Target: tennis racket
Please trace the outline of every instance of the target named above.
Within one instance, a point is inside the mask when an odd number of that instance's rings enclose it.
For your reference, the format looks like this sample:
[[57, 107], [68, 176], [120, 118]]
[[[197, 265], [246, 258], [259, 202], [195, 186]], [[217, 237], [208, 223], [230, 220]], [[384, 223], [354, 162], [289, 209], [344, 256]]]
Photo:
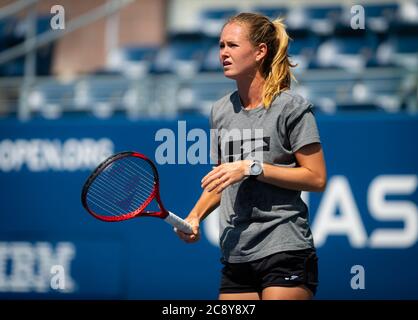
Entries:
[[[192, 233], [192, 228], [190, 224], [173, 213], [166, 210], [160, 198], [159, 185], [159, 178], [157, 169], [153, 162], [144, 155], [136, 152], [127, 151], [112, 155], [100, 164], [91, 174], [86, 181], [82, 189], [81, 200], [83, 207], [94, 217], [103, 221], [110, 222], [122, 221], [137, 217], [156, 217], [162, 219], [174, 227], [186, 233]], [[159, 206], [156, 210], [146, 210], [149, 206], [154, 198]]]

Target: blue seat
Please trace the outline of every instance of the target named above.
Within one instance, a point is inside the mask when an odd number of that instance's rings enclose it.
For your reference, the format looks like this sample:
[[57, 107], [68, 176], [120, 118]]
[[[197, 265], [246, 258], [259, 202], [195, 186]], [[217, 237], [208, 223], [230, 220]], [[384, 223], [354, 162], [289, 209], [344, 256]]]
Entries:
[[[12, 18], [8, 18], [0, 21], [0, 51], [8, 49], [20, 44], [25, 40], [26, 32], [28, 25], [24, 19], [20, 21]], [[36, 75], [47, 75], [51, 74], [52, 57], [54, 44], [52, 43], [37, 49], [36, 60]], [[22, 76], [24, 72], [24, 65], [25, 57], [20, 57], [11, 61], [6, 64], [0, 65], [0, 76]], [[38, 35], [42, 33], [50, 30], [50, 16], [39, 16], [36, 21], [36, 32]]]
[[21, 57], [8, 62], [4, 64], [0, 65], [0, 76], [9, 77], [13, 77], [22, 76], [24, 72], [24, 59], [25, 58]]
[[[22, 43], [24, 38], [18, 35], [16, 29], [18, 22], [15, 18], [6, 18], [1, 20], [0, 21], [0, 52], [11, 48]], [[0, 76], [22, 76], [24, 69], [24, 58], [21, 57], [0, 65]]]
[[41, 34], [43, 33], [51, 30], [50, 22], [51, 20], [51, 16], [49, 15], [42, 15], [44, 16], [39, 16], [37, 17], [36, 26], [36, 30], [37, 34]]
[[89, 79], [88, 84], [89, 89], [88, 92], [91, 101], [96, 102], [107, 102], [119, 105], [130, 86], [130, 81], [127, 79], [119, 77], [115, 79]]
[[337, 5], [338, 6], [323, 6], [307, 7], [304, 9], [306, 14], [307, 22], [307, 27], [313, 31], [320, 35], [328, 35], [332, 33], [337, 23], [341, 20], [342, 12], [343, 11], [341, 6]]
[[211, 37], [219, 36], [221, 30], [227, 19], [237, 14], [239, 12], [234, 8], [213, 8], [209, 9], [206, 9], [200, 12], [200, 30], [205, 34]]
[[393, 49], [393, 53], [391, 59], [392, 63], [398, 66], [404, 67], [408, 69], [418, 70], [418, 35], [398, 35], [400, 36], [390, 38], [389, 43]]
[[107, 73], [112, 72], [116, 74], [123, 74], [129, 77], [134, 78], [141, 78], [145, 76], [149, 73], [152, 63], [158, 51], [158, 47], [144, 46], [129, 46], [127, 47], [121, 48], [111, 53], [109, 65], [107, 67], [104, 71]]
[[142, 46], [140, 47], [126, 47], [122, 49], [124, 54], [124, 59], [127, 61], [151, 61], [154, 57], [158, 50], [158, 48], [156, 47]]
[[342, 7], [339, 5], [335, 6], [319, 6], [305, 7], [305, 10], [309, 19], [312, 20], [335, 20], [339, 19], [342, 12]]
[[311, 64], [315, 56], [318, 46], [320, 42], [319, 38], [314, 34], [308, 30], [304, 29], [295, 30], [289, 30], [289, 35], [291, 39], [289, 43], [289, 50], [288, 48], [289, 55], [292, 61], [298, 64], [298, 69], [304, 69], [308, 68]]
[[395, 3], [377, 4], [371, 4], [366, 3], [362, 4], [365, 10], [366, 17], [369, 18], [379, 18], [377, 17], [384, 18], [390, 20], [394, 19], [399, 8], [398, 4], [394, 2]]
[[288, 30], [297, 29], [303, 29], [312, 31], [320, 36], [326, 36], [331, 35], [334, 30], [336, 25], [341, 19], [343, 10], [341, 6], [296, 6], [291, 9], [288, 12], [286, 21], [288, 25]]
[[231, 8], [224, 9], [222, 8], [212, 8], [210, 9], [206, 9], [201, 12], [201, 18], [205, 20], [211, 20], [224, 21], [230, 17], [238, 13], [237, 9]]
[[192, 104], [201, 114], [209, 115], [211, 107], [216, 100], [225, 95], [235, 90], [236, 88], [235, 82], [229, 79], [222, 76], [213, 81], [206, 79], [202, 78], [198, 78], [194, 79], [188, 83], [188, 89], [192, 96]]
[[366, 20], [366, 26], [372, 29], [374, 32], [381, 33], [387, 32], [389, 27], [397, 18], [397, 13], [400, 6], [396, 3], [389, 3], [387, 4], [364, 4], [363, 6], [365, 10]]
[[150, 71], [153, 73], [173, 73], [179, 75], [192, 75], [199, 71], [200, 67], [209, 44], [207, 38], [200, 33], [192, 33], [188, 34], [177, 34], [171, 37], [167, 44], [159, 50], [154, 60]]
[[201, 72], [219, 72], [223, 71], [223, 68], [220, 61], [219, 54], [220, 47], [219, 46], [219, 38], [217, 37], [207, 38], [207, 49], [204, 55], [203, 61], [202, 61], [200, 69]]
[[312, 24], [313, 31], [317, 31], [322, 34], [321, 29], [325, 24], [330, 26], [330, 28], [334, 28], [336, 24], [340, 19], [342, 14], [342, 7], [338, 5], [339, 6], [332, 6], [310, 7], [306, 7], [305, 9], [308, 20], [310, 24]]
[[396, 45], [395, 44], [396, 51], [397, 53], [406, 54], [418, 54], [418, 34], [414, 35], [410, 35], [400, 36], [398, 37], [393, 40]]
[[354, 30], [350, 28], [341, 28], [343, 27], [337, 29], [335, 35], [320, 45], [317, 52], [316, 63], [321, 67], [333, 67], [359, 70], [365, 67], [369, 61], [373, 60], [375, 56], [378, 41], [374, 33], [370, 32], [366, 29]]
[[255, 6], [257, 7], [253, 7], [251, 11], [254, 12], [259, 13], [266, 16], [271, 20], [273, 20], [280, 17], [285, 17], [288, 11], [288, 9], [284, 7], [271, 7], [259, 6]]
[[396, 19], [393, 19], [391, 25], [391, 29], [393, 25], [393, 27], [404, 26], [410, 26], [416, 29], [417, 28], [418, 20], [418, 0], [413, 0], [415, 1], [407, 1], [399, 2], [399, 7], [397, 12]]
[[46, 105], [55, 105], [59, 106], [64, 109], [68, 107], [72, 108], [74, 104], [74, 83], [61, 83], [54, 80], [49, 81], [41, 83], [32, 89], [29, 95], [29, 105], [33, 111], [42, 111]]
[[418, 69], [418, 21], [415, 23], [405, 23], [401, 21], [391, 25], [387, 41], [382, 43], [380, 53], [386, 52], [384, 62], [387, 64], [392, 64], [410, 69]]

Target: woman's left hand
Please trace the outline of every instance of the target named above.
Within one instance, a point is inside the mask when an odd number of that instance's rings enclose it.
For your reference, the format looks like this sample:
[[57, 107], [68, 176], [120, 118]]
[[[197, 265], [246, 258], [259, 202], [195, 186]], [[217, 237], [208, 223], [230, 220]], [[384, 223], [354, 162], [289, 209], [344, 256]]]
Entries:
[[207, 190], [209, 192], [215, 189], [217, 193], [221, 193], [227, 187], [244, 179], [248, 175], [250, 160], [242, 160], [229, 163], [224, 163], [216, 167], [211, 171], [202, 179], [201, 184], [202, 188], [208, 187]]

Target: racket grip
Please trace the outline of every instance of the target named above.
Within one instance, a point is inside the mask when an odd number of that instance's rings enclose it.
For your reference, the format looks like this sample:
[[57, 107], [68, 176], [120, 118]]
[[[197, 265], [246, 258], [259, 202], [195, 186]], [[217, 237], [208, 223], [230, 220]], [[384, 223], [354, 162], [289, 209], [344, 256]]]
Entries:
[[174, 227], [186, 233], [191, 234], [192, 232], [192, 226], [187, 222], [173, 213], [169, 211], [167, 212], [169, 213], [168, 216], [163, 220], [165, 221]]

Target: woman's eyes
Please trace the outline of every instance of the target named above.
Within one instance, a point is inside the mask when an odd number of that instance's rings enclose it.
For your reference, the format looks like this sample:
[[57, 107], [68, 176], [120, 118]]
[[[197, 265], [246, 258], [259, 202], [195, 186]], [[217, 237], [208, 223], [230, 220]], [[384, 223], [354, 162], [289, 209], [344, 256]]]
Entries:
[[[235, 44], [230, 44], [227, 46], [232, 47], [236, 47], [239, 45]], [[225, 44], [220, 44], [220, 48], [224, 48], [225, 46]]]

